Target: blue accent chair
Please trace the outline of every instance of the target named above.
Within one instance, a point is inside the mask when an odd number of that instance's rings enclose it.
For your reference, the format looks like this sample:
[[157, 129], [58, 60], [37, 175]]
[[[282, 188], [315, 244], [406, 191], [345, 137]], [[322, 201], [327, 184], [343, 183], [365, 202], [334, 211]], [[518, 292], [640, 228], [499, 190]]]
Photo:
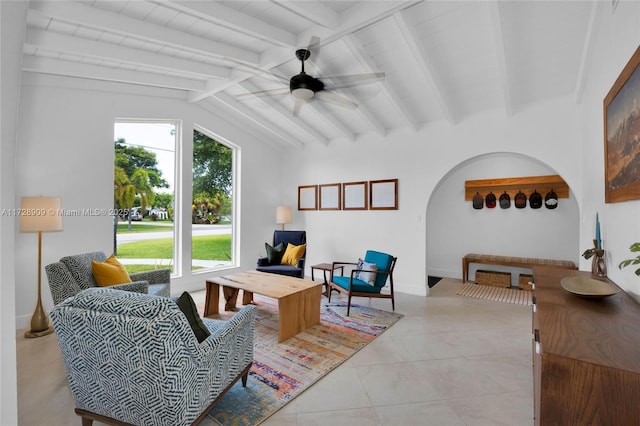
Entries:
[[82, 417], [82, 425], [91, 425], [94, 420], [107, 424], [132, 425], [177, 426], [198, 424], [225, 392], [240, 379], [245, 387], [253, 356], [255, 306], [246, 306], [227, 321], [201, 318], [211, 334], [199, 344], [186, 316], [171, 298], [105, 288], [93, 288], [84, 290], [54, 306], [51, 315], [68, 381], [76, 406], [75, 413]]
[[[276, 264], [269, 264], [267, 257], [258, 258], [256, 270], [263, 272], [272, 273], [300, 278], [304, 278], [305, 268], [306, 248], [305, 252], [298, 262], [296, 266]], [[297, 246], [304, 244], [306, 244], [306, 231], [297, 231], [275, 230], [273, 238], [273, 247], [275, 247], [282, 242], [286, 251], [286, 246], [290, 243]]]
[[[357, 265], [357, 263], [351, 262], [333, 262], [328, 292], [328, 300], [331, 301], [331, 290], [334, 289], [348, 296], [347, 316], [349, 315], [352, 296], [375, 298], [391, 298], [392, 308], [395, 311], [393, 279], [393, 272], [397, 258], [385, 253], [371, 250], [368, 250], [363, 260], [368, 263], [375, 264], [377, 268], [374, 282], [370, 284], [358, 278], [359, 272], [370, 272], [364, 269], [359, 269], [353, 268], [347, 276], [343, 275], [339, 276], [333, 274], [335, 270], [346, 265]], [[389, 293], [381, 293], [388, 280], [391, 289]]]

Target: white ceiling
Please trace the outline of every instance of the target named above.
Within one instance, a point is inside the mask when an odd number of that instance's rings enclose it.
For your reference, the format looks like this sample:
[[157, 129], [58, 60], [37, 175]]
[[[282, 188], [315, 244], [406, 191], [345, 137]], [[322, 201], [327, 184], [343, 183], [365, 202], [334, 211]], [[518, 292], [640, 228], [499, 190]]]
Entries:
[[[570, 1], [143, 1], [107, 1], [56, 1], [30, 2], [24, 52], [23, 71], [157, 88], [247, 126], [267, 142], [285, 147], [303, 147], [309, 144], [328, 144], [339, 139], [353, 141], [374, 133], [384, 135], [397, 128], [406, 127], [417, 130], [430, 123], [443, 121], [454, 125], [479, 112], [498, 109], [508, 116], [537, 101], [573, 94], [579, 102], [596, 25], [597, 8], [612, 7], [610, 2]], [[326, 76], [384, 72], [385, 80], [334, 91], [358, 104], [354, 110], [319, 100], [305, 104], [297, 117], [292, 114], [293, 102], [290, 93], [271, 96], [239, 96], [250, 92], [288, 87], [288, 79], [300, 71], [300, 63], [295, 57], [295, 49], [308, 46], [313, 37], [320, 39], [305, 67], [307, 73], [330, 84]]]

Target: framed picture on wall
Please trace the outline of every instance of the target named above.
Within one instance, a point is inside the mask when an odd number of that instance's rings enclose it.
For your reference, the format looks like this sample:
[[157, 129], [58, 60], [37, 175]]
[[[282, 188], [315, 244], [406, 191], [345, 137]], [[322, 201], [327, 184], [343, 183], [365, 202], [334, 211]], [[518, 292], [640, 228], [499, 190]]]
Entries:
[[343, 210], [368, 210], [368, 181], [361, 181], [359, 182], [348, 182], [342, 184], [342, 198]]
[[640, 48], [639, 46], [624, 68], [605, 98], [603, 107], [604, 117], [605, 176], [605, 203], [612, 203], [640, 199], [640, 144], [636, 139], [640, 131], [640, 105], [636, 105], [636, 101], [640, 96]]
[[369, 206], [370, 210], [398, 210], [398, 179], [389, 179], [387, 180], [380, 180], [370, 181], [370, 191]]
[[336, 183], [334, 184], [325, 184], [319, 185], [319, 200], [320, 210], [341, 210], [341, 183]]
[[298, 210], [317, 210], [317, 185], [308, 185], [304, 186], [298, 186]]

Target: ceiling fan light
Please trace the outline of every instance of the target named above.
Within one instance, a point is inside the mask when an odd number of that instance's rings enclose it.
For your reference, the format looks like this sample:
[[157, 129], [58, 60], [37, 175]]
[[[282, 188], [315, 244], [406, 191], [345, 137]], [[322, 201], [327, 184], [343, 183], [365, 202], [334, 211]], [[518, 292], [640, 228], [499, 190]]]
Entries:
[[291, 92], [294, 98], [301, 100], [305, 100], [306, 101], [310, 99], [314, 96], [314, 91], [310, 89], [306, 88], [298, 88], [291, 91]]

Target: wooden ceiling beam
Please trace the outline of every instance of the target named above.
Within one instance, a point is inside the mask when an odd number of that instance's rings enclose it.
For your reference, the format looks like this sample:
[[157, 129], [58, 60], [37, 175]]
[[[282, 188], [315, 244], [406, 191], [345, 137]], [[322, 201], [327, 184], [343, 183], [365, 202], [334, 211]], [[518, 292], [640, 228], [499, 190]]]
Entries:
[[259, 58], [257, 54], [241, 48], [191, 35], [168, 27], [154, 24], [97, 8], [77, 2], [61, 1], [30, 2], [30, 13], [36, 13], [65, 22], [120, 35], [161, 45], [165, 45], [207, 56], [219, 58], [227, 57], [257, 65]]
[[204, 82], [190, 79], [146, 72], [125, 70], [107, 66], [88, 64], [42, 57], [37, 57], [24, 55], [22, 69], [26, 71], [39, 73], [106, 81], [173, 89], [192, 91], [204, 90]]
[[229, 70], [225, 68], [191, 60], [186, 60], [165, 55], [103, 42], [76, 37], [58, 33], [31, 28], [27, 31], [25, 45], [53, 52], [69, 54], [123, 63], [148, 68], [156, 68], [161, 71], [185, 75], [190, 75], [194, 78], [203, 79], [211, 78], [224, 79], [229, 78]]

